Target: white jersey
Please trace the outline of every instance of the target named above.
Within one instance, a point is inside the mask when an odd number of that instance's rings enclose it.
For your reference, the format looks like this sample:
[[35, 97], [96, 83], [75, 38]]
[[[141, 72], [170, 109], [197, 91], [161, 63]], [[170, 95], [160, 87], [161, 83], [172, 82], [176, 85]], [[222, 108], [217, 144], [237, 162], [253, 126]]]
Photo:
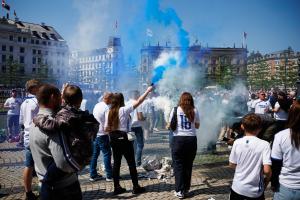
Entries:
[[105, 112], [109, 110], [109, 106], [104, 102], [103, 101], [98, 103], [97, 103], [94, 108], [93, 111], [93, 115], [98, 122], [99, 122], [99, 129], [97, 135], [97, 136], [106, 135], [105, 130], [104, 132], [105, 118]]
[[288, 188], [300, 190], [300, 150], [295, 148], [292, 144], [291, 141], [291, 131], [290, 129], [286, 129], [276, 134], [275, 137], [273, 144], [271, 157], [274, 159], [282, 160], [283, 161], [283, 165], [279, 177], [279, 183]]
[[255, 114], [267, 114], [269, 110], [273, 109], [272, 108], [271, 105], [269, 101], [265, 101], [258, 99], [257, 100], [253, 102], [253, 103], [255, 110]]
[[[132, 105], [127, 105], [125, 106], [120, 108], [119, 111], [119, 126], [118, 130], [122, 131], [127, 132], [130, 130], [130, 125], [131, 121], [130, 117], [130, 113], [134, 111], [134, 109]], [[109, 127], [108, 126], [108, 118], [109, 110], [105, 112], [105, 128]]]
[[274, 112], [274, 118], [277, 120], [287, 120], [288, 118], [288, 113], [282, 109], [281, 110], [280, 106], [278, 102], [276, 102], [274, 107], [275, 109], [279, 109], [278, 112]]
[[[190, 122], [186, 116], [181, 108], [182, 107], [177, 107], [177, 128], [173, 133], [174, 136], [196, 136], [195, 122], [196, 123], [200, 123], [200, 119], [198, 111], [195, 107], [194, 110], [195, 114], [194, 121], [192, 122]], [[167, 122], [171, 123], [174, 111], [174, 108], [173, 108], [170, 114], [169, 121]]]
[[271, 165], [271, 159], [270, 157], [271, 151], [269, 143], [254, 136], [243, 136], [245, 137], [236, 140], [233, 145], [229, 158], [229, 162], [236, 164], [236, 168], [232, 185], [232, 189], [237, 193], [245, 196], [255, 198], [260, 196], [263, 194], [264, 188], [263, 165]]
[[[131, 127], [141, 127], [143, 123], [142, 121], [138, 120], [138, 114], [139, 112], [143, 112], [142, 106], [137, 107], [132, 113], [131, 116]], [[126, 101], [126, 105], [128, 105], [132, 106], [135, 100], [131, 99], [127, 102]]]
[[20, 121], [19, 123], [24, 125], [24, 146], [27, 147], [29, 146], [29, 131], [32, 121], [32, 120], [37, 114], [39, 110], [39, 108], [37, 100], [35, 96], [31, 94], [29, 94], [27, 98], [25, 100], [21, 105], [20, 112]]
[[5, 101], [4, 106], [10, 107], [9, 108], [7, 114], [8, 115], [20, 115], [20, 105], [22, 104], [22, 100], [19, 98], [9, 97], [11, 98], [9, 98]]

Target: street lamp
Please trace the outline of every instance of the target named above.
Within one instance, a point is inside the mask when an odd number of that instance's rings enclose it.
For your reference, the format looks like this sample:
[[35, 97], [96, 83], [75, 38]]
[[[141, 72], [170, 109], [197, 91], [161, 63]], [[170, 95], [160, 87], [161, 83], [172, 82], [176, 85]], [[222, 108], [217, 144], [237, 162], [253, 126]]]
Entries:
[[300, 58], [298, 58], [298, 80], [296, 81], [297, 91], [297, 95], [299, 98], [300, 94]]
[[284, 77], [284, 89], [286, 93], [287, 91], [286, 85], [287, 83], [286, 84], [287, 76], [287, 67], [288, 59], [290, 55], [291, 51], [291, 50], [290, 46], [287, 50], [284, 50], [285, 59], [284, 74], [285, 72]]

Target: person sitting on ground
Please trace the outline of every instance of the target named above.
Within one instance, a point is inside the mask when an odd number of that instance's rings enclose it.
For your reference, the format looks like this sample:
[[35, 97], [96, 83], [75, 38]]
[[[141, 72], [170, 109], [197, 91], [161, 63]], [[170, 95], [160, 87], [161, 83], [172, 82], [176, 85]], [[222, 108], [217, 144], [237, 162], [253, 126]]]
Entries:
[[[42, 131], [48, 134], [51, 134], [51, 132], [57, 132], [57, 130], [61, 131], [65, 135], [62, 137], [63, 143], [63, 147], [66, 157], [66, 158], [75, 171], [79, 171], [83, 169], [86, 165], [90, 164], [91, 159], [93, 150], [92, 147], [93, 140], [96, 136], [97, 131], [98, 133], [99, 124], [92, 114], [89, 114], [88, 111], [82, 111], [79, 109], [81, 102], [82, 98], [82, 94], [81, 90], [78, 86], [72, 85], [67, 85], [64, 90], [62, 95], [65, 105], [55, 116], [55, 119], [48, 115], [39, 114], [34, 118], [33, 123]], [[56, 167], [54, 162], [53, 165], [48, 167], [48, 171], [43, 180], [51, 183], [55, 182], [60, 175], [60, 171]]]
[[242, 123], [242, 127], [245, 132], [245, 136], [235, 141], [232, 148], [229, 159], [229, 166], [235, 169], [235, 172], [231, 190], [230, 198], [231, 200], [240, 199], [258, 199], [256, 200], [264, 199], [264, 191], [268, 184], [271, 177], [271, 159], [270, 157], [271, 151], [269, 143], [256, 137], [259, 132], [261, 128], [261, 119], [258, 115], [251, 113], [243, 117]]

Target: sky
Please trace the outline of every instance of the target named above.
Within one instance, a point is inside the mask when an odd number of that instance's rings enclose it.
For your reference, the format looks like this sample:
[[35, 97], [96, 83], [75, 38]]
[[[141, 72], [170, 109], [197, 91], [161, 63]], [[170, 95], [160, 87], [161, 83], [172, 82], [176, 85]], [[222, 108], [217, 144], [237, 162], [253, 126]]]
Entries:
[[[296, 51], [300, 51], [300, 11], [300, 0], [53, 0], [49, 1], [43, 0], [5, 0], [11, 7], [11, 17], [14, 9], [21, 21], [37, 23], [43, 22], [54, 27], [67, 42], [71, 50], [84, 50], [105, 47], [109, 36], [120, 36], [125, 54], [134, 59], [138, 59], [140, 50], [143, 44], [147, 43], [165, 45], [167, 40], [171, 46], [182, 45], [182, 38], [191, 45], [197, 40], [202, 46], [217, 47], [238, 47], [242, 46], [243, 32], [247, 33], [246, 43], [249, 51], [259, 51], [263, 53], [268, 53], [285, 49], [290, 46]], [[151, 37], [145, 33], [147, 29], [151, 30]], [[0, 13], [3, 15], [3, 8]], [[115, 28], [117, 20], [117, 30]]]

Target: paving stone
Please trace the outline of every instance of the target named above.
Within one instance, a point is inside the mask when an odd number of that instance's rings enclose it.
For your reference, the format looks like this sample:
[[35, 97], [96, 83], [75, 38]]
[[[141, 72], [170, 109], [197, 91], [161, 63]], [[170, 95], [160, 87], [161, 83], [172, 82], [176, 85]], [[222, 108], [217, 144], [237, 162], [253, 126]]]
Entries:
[[[234, 171], [227, 166], [229, 152], [225, 147], [223, 150], [209, 154], [201, 153], [196, 156], [193, 169], [192, 182], [189, 199], [205, 200], [209, 199], [222, 200], [228, 199]], [[132, 184], [127, 165], [123, 158], [121, 169], [121, 179], [120, 183], [122, 187], [126, 188], [127, 192], [121, 195], [113, 196], [113, 182], [105, 182], [105, 179], [95, 182], [90, 182], [88, 167], [80, 173], [79, 178], [81, 185], [84, 199], [121, 199], [156, 200], [175, 199], [174, 194], [175, 180], [172, 178], [166, 182], [161, 180], [153, 179], [140, 179], [139, 184], [145, 187], [148, 192], [138, 195], [132, 195]], [[25, 199], [22, 175], [24, 159], [24, 150], [16, 147], [16, 143], [9, 143], [5, 142], [0, 144], [0, 181], [1, 185], [0, 194], [8, 194], [0, 198], [5, 200], [16, 199]], [[151, 135], [149, 140], [145, 141], [144, 153], [143, 156], [153, 155], [170, 156], [170, 151], [168, 141], [168, 132], [159, 132]], [[38, 195], [38, 181], [36, 177], [33, 180], [33, 191]], [[266, 199], [271, 200], [273, 195], [269, 187], [266, 192]], [[142, 169], [138, 169], [138, 173], [144, 173]], [[102, 169], [98, 172], [103, 175]], [[101, 155], [99, 161], [99, 167], [101, 160]]]

